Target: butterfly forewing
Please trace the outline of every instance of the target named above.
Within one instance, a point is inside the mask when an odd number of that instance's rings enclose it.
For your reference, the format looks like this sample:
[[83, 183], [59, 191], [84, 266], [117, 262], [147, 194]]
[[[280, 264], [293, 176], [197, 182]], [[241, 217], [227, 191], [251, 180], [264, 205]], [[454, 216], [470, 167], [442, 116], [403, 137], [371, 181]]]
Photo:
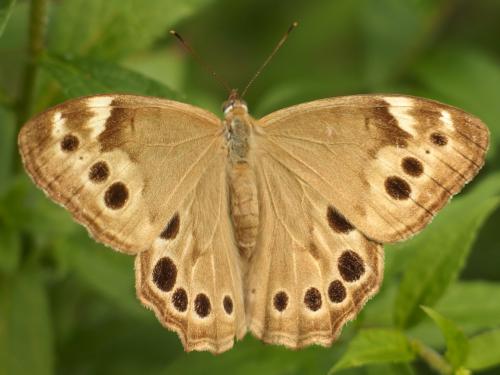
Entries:
[[135, 253], [148, 249], [162, 231], [182, 200], [196, 185], [202, 173], [214, 157], [223, 152], [220, 121], [210, 113], [185, 104], [159, 99], [125, 95], [107, 95], [76, 99], [55, 107], [37, 116], [24, 126], [19, 136], [19, 144], [24, 164], [31, 177], [50, 197], [70, 210], [75, 219], [85, 225], [96, 239], [124, 252]]
[[391, 242], [405, 239], [422, 229], [439, 209], [475, 175], [483, 164], [488, 142], [488, 130], [481, 121], [459, 109], [433, 101], [414, 97], [387, 95], [366, 95], [326, 99], [303, 104], [278, 111], [267, 116], [260, 120], [263, 131], [257, 133], [256, 142], [263, 151], [282, 164], [293, 174], [310, 186], [330, 202], [363, 233], [370, 238], [379, 242]]

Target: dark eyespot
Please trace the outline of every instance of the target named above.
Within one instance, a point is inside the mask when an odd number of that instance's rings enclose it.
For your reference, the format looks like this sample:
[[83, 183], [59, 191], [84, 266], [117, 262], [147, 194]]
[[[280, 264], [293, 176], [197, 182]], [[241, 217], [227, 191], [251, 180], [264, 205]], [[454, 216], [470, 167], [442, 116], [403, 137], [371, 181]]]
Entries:
[[430, 138], [433, 143], [439, 146], [443, 146], [447, 144], [448, 142], [448, 140], [446, 136], [440, 133], [436, 132], [431, 134]]
[[342, 277], [345, 281], [352, 282], [357, 280], [361, 278], [365, 271], [363, 259], [355, 252], [351, 250], [346, 250], [341, 255], [338, 260], [338, 269]]
[[322, 302], [321, 294], [317, 288], [311, 287], [306, 292], [304, 298], [304, 302], [307, 307], [312, 311], [316, 311], [321, 308]]
[[211, 310], [211, 304], [209, 299], [207, 295], [201, 293], [196, 296], [194, 303], [194, 307], [196, 312], [201, 318], [205, 318], [206, 317], [210, 314]]
[[397, 200], [405, 200], [410, 197], [411, 189], [410, 185], [406, 181], [399, 177], [395, 176], [390, 176], [385, 181], [385, 188], [387, 193], [393, 198]]
[[225, 312], [229, 315], [232, 313], [233, 309], [233, 302], [231, 298], [232, 297], [226, 296], [223, 299], [223, 305]]
[[423, 171], [423, 166], [421, 162], [415, 158], [411, 157], [405, 157], [402, 161], [401, 165], [404, 171], [409, 175], [415, 177], [422, 175]]
[[92, 182], [97, 183], [103, 182], [108, 178], [109, 174], [109, 168], [105, 161], [99, 161], [92, 165], [89, 172], [89, 178]]
[[161, 238], [166, 240], [170, 239], [174, 239], [177, 235], [179, 230], [180, 224], [180, 219], [178, 213], [175, 213], [160, 235]]
[[113, 209], [119, 209], [123, 207], [128, 199], [129, 195], [126, 185], [121, 182], [116, 182], [109, 186], [105, 193], [104, 198], [105, 203], [108, 208]]
[[161, 290], [167, 292], [171, 290], [174, 286], [176, 281], [177, 273], [177, 269], [173, 261], [168, 257], [163, 257], [157, 262], [153, 270], [153, 280], [157, 287]]
[[62, 150], [66, 152], [70, 152], [74, 151], [78, 148], [79, 144], [79, 139], [75, 136], [71, 134], [67, 134], [69, 135], [64, 136], [63, 140], [62, 140], [60, 145]]
[[327, 211], [327, 216], [328, 222], [330, 226], [335, 232], [342, 233], [347, 233], [354, 229], [350, 222], [338, 211], [332, 206], [328, 206]]
[[343, 301], [346, 297], [346, 289], [340, 280], [335, 280], [330, 283], [328, 290], [328, 295], [330, 299], [333, 303], [339, 303]]
[[186, 311], [188, 303], [188, 297], [186, 292], [183, 288], [179, 288], [173, 293], [172, 298], [172, 302], [174, 306], [178, 311], [182, 312]]
[[284, 311], [286, 308], [288, 304], [288, 295], [283, 291], [279, 291], [281, 292], [276, 293], [273, 299], [273, 304], [276, 310], [280, 312]]

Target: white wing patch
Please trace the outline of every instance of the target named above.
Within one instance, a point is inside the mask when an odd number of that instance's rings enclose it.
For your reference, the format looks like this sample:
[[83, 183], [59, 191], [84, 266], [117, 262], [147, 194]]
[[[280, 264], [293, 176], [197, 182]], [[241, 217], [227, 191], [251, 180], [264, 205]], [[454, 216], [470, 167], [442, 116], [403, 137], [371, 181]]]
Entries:
[[451, 116], [449, 112], [445, 110], [442, 110], [441, 113], [440, 119], [443, 124], [450, 130], [454, 130], [453, 123]]
[[390, 104], [388, 109], [391, 115], [398, 120], [398, 125], [399, 127], [413, 136], [417, 136], [417, 131], [415, 128], [415, 121], [414, 117], [407, 112], [413, 108], [414, 104], [412, 99], [407, 97], [384, 97], [383, 100]]

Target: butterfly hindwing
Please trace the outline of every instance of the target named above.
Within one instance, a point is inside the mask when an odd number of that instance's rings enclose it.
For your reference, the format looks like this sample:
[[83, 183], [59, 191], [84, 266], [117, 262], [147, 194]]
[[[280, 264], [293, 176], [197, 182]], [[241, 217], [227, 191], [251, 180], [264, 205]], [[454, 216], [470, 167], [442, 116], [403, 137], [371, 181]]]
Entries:
[[338, 335], [345, 322], [353, 318], [366, 302], [379, 288], [383, 275], [383, 254], [381, 245], [368, 239], [347, 221], [335, 207], [306, 183], [293, 175], [281, 162], [263, 154], [257, 165], [257, 175], [261, 205], [261, 228], [254, 254], [250, 261], [248, 276], [246, 280], [246, 306], [250, 330], [259, 338], [269, 343], [284, 345], [295, 349], [313, 344], [329, 346]]
[[483, 164], [489, 136], [487, 129], [481, 121], [459, 109], [426, 99], [405, 96], [387, 95], [361, 95], [320, 100], [291, 107], [273, 113], [259, 120], [262, 131], [257, 133], [256, 141], [262, 150], [281, 163], [293, 174], [307, 183], [336, 207], [365, 235], [379, 242], [392, 242], [405, 239], [422, 229], [432, 218], [435, 213], [475, 175]]
[[170, 221], [166, 229], [155, 241], [151, 249], [136, 256], [136, 282], [137, 294], [143, 303], [154, 310], [160, 322], [178, 333], [186, 350], [208, 350], [215, 353], [220, 353], [232, 347], [234, 338], [240, 338], [246, 333], [246, 328], [242, 282], [237, 249], [232, 238], [232, 229], [229, 215], [224, 157], [222, 155], [207, 167], [210, 173], [204, 173], [197, 187], [188, 194]]
[[103, 95], [72, 100], [55, 107], [35, 117], [22, 128], [19, 137], [20, 150], [26, 169], [36, 183], [54, 200], [69, 209], [75, 219], [85, 225], [96, 239], [117, 249], [129, 253], [137, 253], [149, 248], [153, 241], [164, 228], [179, 202], [192, 189], [212, 158], [220, 154], [222, 142], [220, 120], [210, 113], [185, 104], [160, 99], [126, 95]]

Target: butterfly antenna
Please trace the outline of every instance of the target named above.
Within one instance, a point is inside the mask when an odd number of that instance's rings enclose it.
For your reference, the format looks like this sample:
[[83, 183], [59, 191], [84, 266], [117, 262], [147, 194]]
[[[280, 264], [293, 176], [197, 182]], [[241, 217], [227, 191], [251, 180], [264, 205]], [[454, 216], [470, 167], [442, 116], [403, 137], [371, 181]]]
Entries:
[[214, 77], [214, 79], [230, 93], [231, 89], [227, 82], [218, 75], [211, 66], [198, 55], [194, 50], [181, 36], [181, 35], [174, 30], [170, 30], [170, 34], [177, 38], [177, 39], [181, 44], [195, 59], [208, 73]]
[[292, 31], [298, 26], [298, 21], [294, 21], [290, 26], [271, 53], [268, 57], [260, 67], [252, 78], [248, 83], [244, 89], [241, 95], [242, 99], [246, 93], [255, 80], [257, 78], [272, 59], [279, 49], [280, 49], [287, 39]]

